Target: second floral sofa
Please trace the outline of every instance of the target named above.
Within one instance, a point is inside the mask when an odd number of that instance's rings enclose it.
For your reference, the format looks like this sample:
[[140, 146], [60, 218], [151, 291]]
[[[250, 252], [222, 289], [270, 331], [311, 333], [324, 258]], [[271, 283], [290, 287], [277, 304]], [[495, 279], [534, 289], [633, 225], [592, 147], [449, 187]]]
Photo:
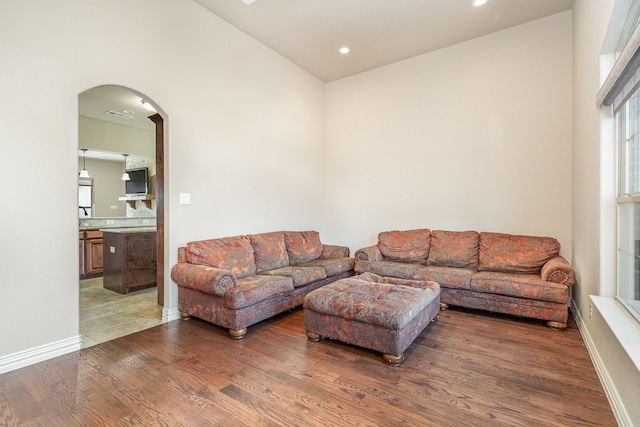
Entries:
[[446, 308], [447, 304], [545, 320], [550, 328], [565, 329], [567, 325], [570, 288], [575, 282], [575, 272], [567, 260], [560, 255], [560, 244], [556, 239], [548, 237], [526, 236], [487, 232], [417, 229], [402, 231], [389, 231], [378, 233], [378, 244], [357, 250], [355, 254], [357, 273], [369, 272], [383, 276], [439, 282], [441, 289], [440, 301]]

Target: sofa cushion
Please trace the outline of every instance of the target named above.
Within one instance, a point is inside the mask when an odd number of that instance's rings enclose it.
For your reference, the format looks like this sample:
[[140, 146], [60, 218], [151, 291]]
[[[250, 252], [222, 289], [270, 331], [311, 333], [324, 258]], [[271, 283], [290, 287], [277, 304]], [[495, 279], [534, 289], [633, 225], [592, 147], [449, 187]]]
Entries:
[[230, 289], [224, 294], [224, 303], [227, 308], [234, 309], [238, 309], [250, 306], [277, 295], [285, 294], [287, 292], [293, 291], [294, 288], [292, 278], [280, 276], [254, 275], [237, 280], [237, 286]]
[[562, 284], [542, 280], [538, 274], [529, 274], [507, 273], [486, 271], [482, 271], [475, 274], [471, 281], [470, 287], [472, 291], [492, 294], [505, 295], [529, 299], [554, 302], [559, 303], [567, 303], [569, 296], [569, 288]]
[[389, 261], [366, 261], [356, 260], [355, 268], [354, 269], [356, 273], [363, 273], [368, 272], [383, 276], [400, 278], [405, 279], [412, 279], [415, 272], [424, 267], [423, 265], [417, 264], [399, 262]]
[[237, 236], [222, 238], [191, 242], [187, 244], [187, 258], [189, 263], [202, 265], [229, 270], [239, 278], [250, 276], [256, 274], [256, 268], [253, 249], [247, 236]]
[[440, 285], [433, 281], [429, 281], [405, 279], [381, 276], [371, 273], [364, 273], [357, 276], [357, 279], [373, 283], [377, 283], [407, 286], [425, 290], [429, 289], [438, 293], [440, 289]]
[[271, 270], [287, 266], [289, 265], [289, 259], [285, 244], [283, 232], [272, 232], [250, 235], [248, 237], [254, 252], [256, 268], [256, 272], [259, 273], [267, 270]]
[[471, 278], [477, 273], [476, 270], [465, 269], [461, 268], [436, 266], [428, 266], [420, 269], [414, 273], [413, 278], [415, 280], [432, 281], [439, 283], [442, 287], [451, 288], [470, 289]]
[[378, 238], [378, 246], [385, 260], [427, 264], [426, 263], [429, 254], [431, 235], [430, 230], [426, 229], [417, 229], [401, 231], [388, 231], [379, 233]]
[[284, 231], [284, 237], [290, 265], [293, 265], [303, 263], [314, 260], [320, 257], [323, 248], [320, 239], [319, 233], [315, 231], [297, 231], [293, 232], [289, 231]]
[[548, 237], [527, 236], [496, 233], [480, 232], [479, 265], [478, 269], [484, 271], [491, 271], [521, 273], [540, 273], [542, 267], [545, 263], [559, 254], [560, 244], [556, 239]]
[[433, 230], [431, 233], [431, 242], [427, 265], [463, 268], [477, 270], [478, 264], [479, 238], [479, 233], [475, 231], [453, 231]]
[[348, 271], [353, 270], [355, 262], [354, 258], [346, 257], [341, 257], [337, 258], [322, 258], [305, 263], [299, 264], [299, 266], [320, 267], [324, 268], [326, 273], [327, 277], [332, 277], [344, 273]]
[[321, 267], [312, 267], [290, 266], [263, 272], [260, 275], [277, 275], [292, 278], [294, 287], [299, 287], [304, 286], [322, 279], [326, 279], [327, 277], [325, 270]]

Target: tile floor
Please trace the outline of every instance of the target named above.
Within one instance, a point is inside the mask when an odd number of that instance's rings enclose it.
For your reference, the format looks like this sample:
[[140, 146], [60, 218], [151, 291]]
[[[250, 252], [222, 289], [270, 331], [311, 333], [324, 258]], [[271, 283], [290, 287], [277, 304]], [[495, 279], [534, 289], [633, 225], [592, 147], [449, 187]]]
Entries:
[[152, 327], [162, 323], [162, 306], [157, 305], [157, 288], [150, 288], [137, 291], [124, 295], [102, 288], [102, 277], [88, 279], [80, 280], [80, 333], [82, 337], [83, 348], [88, 347]]

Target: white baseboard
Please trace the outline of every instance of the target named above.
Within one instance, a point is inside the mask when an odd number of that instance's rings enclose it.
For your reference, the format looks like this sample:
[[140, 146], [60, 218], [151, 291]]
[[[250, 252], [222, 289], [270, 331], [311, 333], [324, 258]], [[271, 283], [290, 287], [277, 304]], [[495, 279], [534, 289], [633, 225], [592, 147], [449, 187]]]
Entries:
[[608, 400], [612, 408], [613, 413], [619, 425], [623, 427], [635, 427], [621, 400], [617, 390], [604, 364], [590, 335], [588, 330], [585, 326], [579, 310], [576, 309], [575, 301], [571, 300], [571, 310], [580, 332], [582, 336], [589, 354]]
[[24, 367], [78, 350], [82, 349], [82, 340], [80, 335], [74, 337], [44, 345], [36, 347], [12, 354], [6, 356], [0, 357], [0, 374]]
[[163, 322], [167, 322], [181, 318], [180, 317], [180, 313], [178, 309], [176, 308], [169, 309], [165, 308], [163, 308], [162, 314], [162, 318]]

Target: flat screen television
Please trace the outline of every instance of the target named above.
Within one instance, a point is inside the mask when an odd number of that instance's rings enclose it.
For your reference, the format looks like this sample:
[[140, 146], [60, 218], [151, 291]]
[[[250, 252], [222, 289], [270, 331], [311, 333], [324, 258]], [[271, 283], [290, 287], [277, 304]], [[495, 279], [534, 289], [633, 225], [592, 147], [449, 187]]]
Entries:
[[130, 169], [126, 171], [129, 175], [130, 179], [131, 180], [125, 181], [125, 196], [137, 196], [148, 195], [149, 188], [148, 187], [148, 167], [143, 168]]

